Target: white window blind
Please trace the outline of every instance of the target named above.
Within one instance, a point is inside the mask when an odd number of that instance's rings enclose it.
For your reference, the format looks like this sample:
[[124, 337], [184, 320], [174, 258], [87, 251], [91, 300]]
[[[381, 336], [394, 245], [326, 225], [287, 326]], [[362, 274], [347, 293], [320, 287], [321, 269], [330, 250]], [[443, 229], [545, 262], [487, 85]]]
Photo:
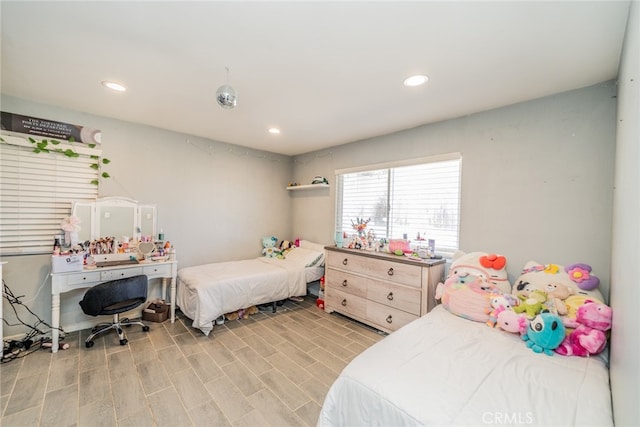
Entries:
[[[91, 182], [98, 179], [99, 170], [90, 167], [97, 162], [92, 156], [100, 156], [101, 150], [78, 147], [72, 147], [80, 156], [73, 159], [59, 153], [34, 153], [32, 143], [21, 137], [3, 135], [0, 144], [0, 255], [21, 254], [52, 253], [54, 238], [62, 234], [60, 224], [64, 217], [70, 214], [72, 202], [78, 200], [95, 200], [98, 194], [98, 186]], [[61, 144], [57, 148], [67, 149], [68, 145]]]
[[397, 239], [406, 236], [409, 240], [417, 241], [418, 236], [423, 239], [435, 239], [437, 252], [450, 253], [458, 249], [458, 241], [460, 218], [460, 179], [461, 157], [457, 152], [443, 157], [420, 159], [415, 162], [374, 166], [369, 170], [337, 171], [337, 208], [336, 219], [337, 230], [351, 234], [355, 232], [351, 224], [358, 218], [371, 221], [367, 224], [367, 231], [372, 229], [377, 238]]

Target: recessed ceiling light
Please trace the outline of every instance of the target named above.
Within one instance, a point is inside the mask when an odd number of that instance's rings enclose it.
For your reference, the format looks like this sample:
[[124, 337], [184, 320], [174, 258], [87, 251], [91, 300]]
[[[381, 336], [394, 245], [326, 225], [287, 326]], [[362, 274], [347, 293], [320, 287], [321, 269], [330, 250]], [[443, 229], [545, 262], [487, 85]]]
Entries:
[[415, 75], [405, 79], [403, 83], [405, 86], [412, 87], [421, 85], [427, 82], [429, 78], [425, 75]]
[[126, 87], [118, 83], [110, 81], [102, 81], [102, 85], [106, 87], [115, 91], [122, 92], [126, 91], [127, 89]]
[[273, 127], [271, 128], [269, 128], [268, 132], [272, 134], [279, 134], [281, 133], [280, 129]]

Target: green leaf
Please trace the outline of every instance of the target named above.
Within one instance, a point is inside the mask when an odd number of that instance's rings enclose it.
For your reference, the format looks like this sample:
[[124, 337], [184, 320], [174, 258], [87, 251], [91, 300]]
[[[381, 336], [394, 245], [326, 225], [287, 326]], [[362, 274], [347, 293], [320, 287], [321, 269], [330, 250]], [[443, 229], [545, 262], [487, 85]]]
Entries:
[[92, 143], [88, 144], [88, 147], [91, 148], [95, 148], [96, 146], [96, 144], [95, 143]]
[[53, 145], [57, 145], [60, 144], [60, 141], [56, 140], [52, 140], [50, 141]]
[[107, 158], [103, 158], [102, 161], [103, 164], [109, 164], [111, 161]]
[[30, 137], [28, 138], [31, 143], [35, 143], [37, 142], [34, 138]]
[[71, 144], [72, 143], [76, 141], [74, 137], [72, 136], [70, 136], [68, 140]]
[[92, 180], [90, 183], [94, 185], [98, 185], [99, 183], [99, 181], [97, 180]]
[[64, 149], [64, 155], [71, 158], [75, 158], [79, 157], [79, 154], [74, 151], [70, 149], [66, 149], [65, 151]]
[[42, 150], [41, 149], [36, 147], [37, 148], [34, 148], [33, 152], [36, 153], [40, 153]]
[[0, 138], [0, 142], [5, 142], [5, 141], [1, 136]]
[[94, 163], [89, 166], [93, 169], [97, 169], [96, 170], [99, 168], [99, 164], [95, 163]]
[[99, 156], [93, 155], [91, 155], [90, 158], [94, 160], [99, 160]]
[[104, 178], [108, 178], [111, 176], [106, 172], [104, 172], [100, 175]]

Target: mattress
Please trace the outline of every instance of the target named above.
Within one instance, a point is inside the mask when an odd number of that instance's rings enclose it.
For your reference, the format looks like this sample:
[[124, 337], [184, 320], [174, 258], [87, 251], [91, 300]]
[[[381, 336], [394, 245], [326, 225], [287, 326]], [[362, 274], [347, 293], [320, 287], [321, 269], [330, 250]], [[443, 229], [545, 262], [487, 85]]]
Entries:
[[613, 425], [608, 369], [603, 355], [586, 358], [534, 353], [518, 336], [452, 315], [440, 305], [427, 315], [409, 324], [363, 352], [348, 365], [335, 381], [325, 399], [318, 422], [319, 426], [348, 426], [373, 425], [396, 426], [518, 424], [552, 426], [585, 425], [604, 426]]
[[183, 268], [178, 271], [178, 283], [176, 301], [182, 312], [192, 320], [192, 326], [201, 330], [206, 336], [213, 329], [213, 321], [224, 314], [255, 305], [278, 301], [294, 296], [306, 295], [308, 282], [318, 280], [324, 272], [324, 267], [310, 263], [322, 264], [323, 259], [310, 258], [308, 251], [299, 249], [296, 256], [292, 254], [284, 259], [262, 257], [251, 259], [207, 264]]

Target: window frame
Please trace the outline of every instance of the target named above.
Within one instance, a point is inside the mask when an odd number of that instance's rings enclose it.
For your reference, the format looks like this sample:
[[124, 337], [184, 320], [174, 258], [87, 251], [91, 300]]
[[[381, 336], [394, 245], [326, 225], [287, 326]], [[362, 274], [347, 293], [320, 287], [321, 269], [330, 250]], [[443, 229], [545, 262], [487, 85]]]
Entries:
[[[72, 203], [76, 201], [94, 201], [99, 193], [99, 186], [91, 181], [99, 182], [100, 170], [90, 165], [98, 163], [102, 153], [101, 149], [84, 146], [80, 143], [73, 143], [53, 138], [39, 137], [7, 131], [3, 131], [0, 135], [0, 155], [0, 229], [0, 256], [41, 254], [52, 253], [55, 238], [61, 238], [64, 234], [60, 224], [65, 217], [71, 214]], [[34, 144], [29, 138], [39, 141], [43, 140], [60, 142], [56, 145], [50, 144], [50, 152], [34, 153]], [[71, 158], [55, 151], [71, 149], [80, 156]]]
[[[335, 214], [335, 220], [334, 227], [336, 232], [345, 232], [349, 234], [354, 234], [354, 230], [346, 230], [344, 227], [344, 222], [342, 217], [344, 192], [344, 188], [343, 175], [348, 174], [378, 171], [387, 169], [388, 170], [409, 166], [413, 166], [443, 162], [458, 161], [457, 180], [457, 211], [455, 231], [455, 247], [439, 245], [436, 239], [436, 253], [446, 256], [451, 256], [455, 251], [459, 249], [459, 240], [461, 220], [460, 216], [461, 212], [462, 182], [462, 155], [458, 152], [453, 152], [438, 155], [395, 161], [338, 169], [335, 170], [336, 193]], [[387, 209], [390, 210], [390, 200], [393, 196], [393, 184], [389, 174], [387, 177]], [[415, 236], [407, 236], [408, 240], [412, 241], [416, 246], [420, 243], [414, 239]], [[387, 233], [389, 233], [389, 221], [387, 224]], [[388, 239], [388, 236], [375, 236], [379, 238], [383, 237]], [[428, 243], [424, 241], [424, 246]], [[426, 236], [427, 240], [431, 237]]]

